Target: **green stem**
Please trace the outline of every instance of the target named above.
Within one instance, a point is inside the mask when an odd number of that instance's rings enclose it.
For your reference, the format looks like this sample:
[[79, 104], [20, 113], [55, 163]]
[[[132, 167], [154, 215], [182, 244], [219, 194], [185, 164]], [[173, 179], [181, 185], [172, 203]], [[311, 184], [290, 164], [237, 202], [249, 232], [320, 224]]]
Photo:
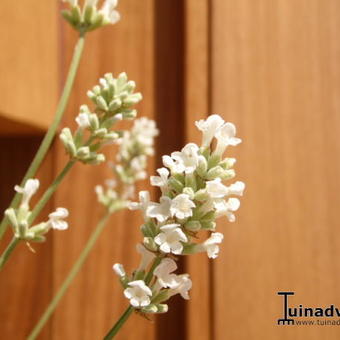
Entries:
[[[121, 316], [119, 319], [110, 330], [104, 338], [103, 340], [111, 340], [118, 332], [127, 320], [133, 311], [135, 309], [130, 305]], [[151, 281], [153, 277], [153, 273], [155, 269], [159, 264], [161, 261], [161, 257], [156, 257], [145, 279], [145, 283], [148, 285]]]
[[[57, 107], [54, 119], [43, 139], [37, 152], [21, 183], [21, 186], [24, 186], [25, 182], [30, 178], [34, 177], [37, 171], [46, 155], [46, 154], [50, 147], [64, 113], [73, 86], [74, 80], [76, 75], [83, 50], [84, 46], [85, 39], [84, 35], [81, 35], [75, 47], [71, 63], [62, 94]], [[6, 230], [8, 225], [8, 221], [6, 217], [3, 217], [0, 226], [0, 240], [1, 240]], [[20, 200], [20, 195], [16, 193], [10, 204], [10, 208], [16, 208]]]
[[56, 294], [50, 303], [38, 322], [26, 340], [33, 340], [37, 337], [44, 326], [49, 319], [52, 314], [57, 306], [59, 302], [66, 292], [68, 288], [79, 271], [87, 258], [89, 254], [103, 230], [109, 218], [114, 211], [107, 213], [99, 222], [90, 237], [75, 263]]
[[3, 253], [0, 258], [0, 272], [4, 265], [7, 261], [10, 255], [13, 251], [18, 243], [19, 243], [19, 239], [15, 237], [13, 237], [10, 243], [7, 247]]
[[35, 206], [32, 212], [29, 217], [28, 222], [30, 226], [34, 221], [41, 211], [45, 206], [52, 195], [54, 193], [61, 182], [66, 175], [73, 166], [75, 164], [76, 160], [70, 160], [65, 166], [63, 169], [55, 179], [48, 189], [46, 190], [44, 194]]
[[114, 326], [104, 338], [104, 340], [109, 340], [113, 338], [118, 332], [123, 325], [127, 320], [134, 310], [132, 306], [130, 305], [121, 316]]

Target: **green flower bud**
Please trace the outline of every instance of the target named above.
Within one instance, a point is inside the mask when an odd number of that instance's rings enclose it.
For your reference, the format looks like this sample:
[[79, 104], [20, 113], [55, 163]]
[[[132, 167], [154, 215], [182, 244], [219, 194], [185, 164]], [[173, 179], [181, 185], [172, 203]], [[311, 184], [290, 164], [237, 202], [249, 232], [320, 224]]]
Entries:
[[236, 161], [236, 159], [234, 158], [226, 158], [220, 162], [219, 165], [226, 170], [230, 169], [235, 165]]
[[198, 168], [197, 166], [196, 170], [198, 174], [198, 175], [204, 178], [207, 170], [208, 166], [207, 160], [203, 156], [199, 156], [198, 161]]
[[194, 199], [200, 201], [206, 201], [209, 197], [209, 196], [206, 190], [205, 189], [202, 189], [198, 190], [195, 194]]
[[201, 223], [199, 221], [191, 220], [193, 221], [189, 221], [184, 225], [186, 229], [193, 231], [197, 231], [201, 229]]
[[230, 170], [225, 170], [223, 174], [224, 175], [220, 177], [225, 180], [231, 179], [235, 177], [235, 171], [232, 169], [228, 169]]
[[187, 187], [191, 187], [195, 192], [197, 189], [197, 184], [196, 179], [194, 173], [190, 173], [192, 174], [186, 174], [185, 179], [185, 186]]
[[147, 306], [142, 308], [141, 311], [145, 313], [157, 313], [158, 311], [158, 309], [156, 305], [152, 304], [151, 304]]
[[95, 100], [96, 103], [98, 107], [104, 111], [107, 111], [108, 110], [108, 106], [105, 100], [102, 96], [97, 96]]
[[16, 214], [14, 209], [12, 208], [10, 208], [5, 211], [5, 216], [9, 219], [10, 223], [14, 229], [17, 229], [18, 227], [18, 223]]
[[213, 180], [219, 177], [222, 178], [225, 174], [226, 170], [225, 170], [220, 166], [216, 166], [212, 168], [207, 172], [206, 179], [211, 180]]
[[115, 98], [117, 99], [112, 100], [109, 105], [109, 111], [115, 111], [121, 107], [122, 106], [122, 102], [119, 98]]
[[195, 195], [195, 194], [194, 190], [190, 187], [185, 187], [182, 192], [185, 194], [187, 194], [191, 200], [193, 200]]
[[154, 304], [158, 304], [162, 302], [166, 301], [170, 298], [169, 297], [168, 289], [162, 289], [156, 296], [152, 298], [151, 303]]
[[208, 167], [209, 169], [214, 167], [218, 165], [220, 163], [221, 159], [219, 155], [211, 155], [208, 160]]
[[210, 221], [202, 220], [201, 223], [202, 229], [207, 230], [214, 231], [216, 228], [216, 223], [212, 221]]
[[83, 160], [90, 157], [90, 148], [87, 146], [82, 146], [84, 147], [80, 147], [77, 151], [76, 155], [79, 159], [83, 159]]
[[151, 237], [144, 237], [143, 242], [144, 245], [148, 250], [153, 251], [157, 251], [158, 249], [158, 248], [153, 238]]
[[168, 305], [166, 304], [157, 304], [157, 309], [158, 309], [157, 313], [166, 313], [168, 310]]
[[170, 188], [179, 193], [181, 193], [183, 189], [183, 187], [184, 187], [182, 183], [173, 177], [172, 177], [168, 180], [168, 184]]

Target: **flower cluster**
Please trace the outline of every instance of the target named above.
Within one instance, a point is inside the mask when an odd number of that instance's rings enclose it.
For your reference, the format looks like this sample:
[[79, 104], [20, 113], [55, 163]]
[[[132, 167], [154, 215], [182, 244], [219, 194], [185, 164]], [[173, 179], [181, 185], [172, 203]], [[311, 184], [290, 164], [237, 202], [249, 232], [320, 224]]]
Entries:
[[154, 154], [154, 139], [158, 134], [155, 121], [144, 117], [136, 119], [130, 131], [128, 130], [122, 132], [122, 137], [117, 142], [120, 146], [116, 157], [117, 165], [112, 165], [112, 169], [115, 174], [116, 180], [112, 179], [106, 181], [106, 189], [99, 185], [95, 187], [99, 202], [103, 204], [108, 210], [114, 210], [118, 207], [126, 206], [128, 203], [128, 199], [132, 198], [134, 194], [135, 183], [139, 180], [146, 178], [146, 174], [145, 169], [147, 165], [147, 157]]
[[136, 115], [136, 110], [131, 107], [136, 104], [142, 99], [141, 93], [134, 93], [135, 85], [135, 81], [128, 81], [126, 73], [121, 73], [117, 78], [113, 78], [112, 74], [109, 73], [104, 75], [100, 80], [100, 85], [95, 86], [92, 91], [88, 91], [88, 96], [95, 106], [92, 112], [87, 105], [81, 105], [79, 114], [75, 119], [78, 125], [77, 131], [73, 134], [69, 128], [64, 128], [59, 136], [65, 147], [66, 151], [72, 159], [81, 161], [86, 164], [98, 164], [105, 161], [105, 157], [102, 153], [98, 153], [101, 147], [106, 144], [116, 142], [123, 134], [119, 131], [112, 131], [114, 124], [124, 119], [133, 119]]
[[[219, 251], [219, 245], [223, 239], [223, 234], [215, 231], [217, 218], [225, 215], [230, 222], [235, 222], [234, 212], [239, 208], [240, 202], [236, 196], [242, 196], [245, 185], [239, 181], [227, 186], [222, 181], [234, 178], [235, 172], [232, 168], [235, 163], [235, 159], [222, 157], [228, 145], [237, 145], [242, 141], [236, 137], [236, 128], [232, 123], [226, 122], [218, 115], [212, 115], [205, 120], [197, 121], [196, 125], [203, 135], [201, 148], [193, 143], [189, 143], [179, 152], [174, 152], [169, 156], [163, 156], [163, 167], [157, 170], [159, 176], [151, 176], [151, 184], [160, 188], [161, 196], [158, 202], [152, 202], [147, 191], [139, 192], [139, 202], [130, 204], [130, 209], [139, 209], [143, 211], [145, 223], [140, 227], [144, 237], [143, 244], [138, 244], [137, 249], [142, 255], [141, 265], [131, 277], [127, 276], [121, 264], [114, 265], [115, 272], [120, 276], [122, 285], [125, 289], [124, 294], [130, 301], [131, 305], [145, 313], [157, 313], [166, 312], [167, 308], [166, 301], [175, 294], [179, 294], [187, 300], [192, 283], [188, 274], [178, 275], [174, 273], [177, 268], [175, 260], [177, 255], [187, 255], [206, 251], [208, 258], [217, 258]], [[201, 231], [210, 231], [210, 237], [200, 242]]]
[[68, 210], [64, 208], [57, 208], [56, 211], [49, 214], [49, 220], [45, 222], [42, 222], [36, 225], [32, 226], [31, 225], [30, 217], [32, 212], [29, 205], [32, 197], [37, 191], [40, 184], [38, 179], [28, 179], [25, 183], [24, 187], [15, 186], [15, 190], [22, 195], [21, 202], [18, 209], [10, 208], [5, 211], [5, 214], [9, 221], [13, 229], [15, 237], [22, 240], [37, 242], [41, 242], [45, 241], [45, 235], [50, 229], [65, 230], [68, 228], [68, 223], [64, 220], [68, 215]]
[[115, 9], [117, 6], [119, 0], [105, 0], [101, 8], [99, 10], [97, 7], [98, 0], [86, 0], [82, 9], [80, 7], [77, 0], [62, 0], [67, 3], [71, 6], [70, 10], [63, 10], [62, 13], [63, 17], [77, 30], [82, 33], [95, 30], [100, 27], [110, 24], [114, 24], [119, 21], [120, 17], [119, 13]]

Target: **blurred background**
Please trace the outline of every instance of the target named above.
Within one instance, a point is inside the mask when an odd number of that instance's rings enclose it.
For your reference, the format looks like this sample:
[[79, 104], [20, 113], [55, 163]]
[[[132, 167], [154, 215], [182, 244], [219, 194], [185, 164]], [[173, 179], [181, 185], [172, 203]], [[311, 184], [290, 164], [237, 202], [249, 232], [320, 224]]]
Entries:
[[[219, 221], [218, 229], [226, 235], [219, 258], [212, 263], [203, 255], [194, 256], [182, 263], [182, 268], [194, 277], [190, 302], [175, 299], [168, 314], [149, 321], [134, 314], [116, 339], [246, 340], [251, 339], [340, 339], [340, 326], [277, 326], [277, 320], [282, 314], [282, 303], [277, 291], [295, 291], [292, 304], [308, 306], [340, 305], [340, 243], [338, 215], [340, 200], [340, 1], [331, 0], [121, 0], [118, 7], [122, 20], [117, 24], [88, 34], [84, 53], [72, 96], [62, 126], [73, 126], [80, 105], [87, 102], [86, 93], [104, 73], [126, 71], [144, 97], [138, 107], [139, 115], [155, 119], [161, 132], [157, 142], [157, 153], [149, 168], [150, 174], [160, 165], [161, 155], [180, 149], [188, 141], [200, 142], [193, 122], [215, 112], [236, 125], [243, 143], [229, 153], [237, 158], [237, 179], [246, 182], [247, 187], [235, 224]], [[6, 208], [12, 196], [14, 184], [19, 183], [52, 119], [77, 36], [59, 16], [60, 1], [22, 0], [18, 5], [9, 0], [2, 0], [0, 15], [0, 38], [2, 49], [0, 56], [0, 145], [1, 211]], [[36, 322], [78, 255], [102, 212], [94, 193], [94, 187], [111, 176], [106, 166], [87, 166], [78, 164], [61, 186], [46, 211], [65, 205], [70, 211], [68, 232], [48, 234], [48, 242], [36, 246], [34, 255], [23, 243], [0, 275], [0, 339], [24, 339]], [[48, 340], [71, 339], [93, 340], [102, 338], [128, 304], [111, 269], [113, 263], [121, 262], [131, 271], [139, 261], [134, 246], [140, 239], [141, 215], [137, 212], [124, 211], [112, 218], [87, 262], [39, 338]], [[45, 186], [49, 183], [67, 159], [58, 137], [38, 176]], [[138, 189], [150, 188], [146, 180]], [[113, 150], [107, 150], [108, 157], [114, 159]]]

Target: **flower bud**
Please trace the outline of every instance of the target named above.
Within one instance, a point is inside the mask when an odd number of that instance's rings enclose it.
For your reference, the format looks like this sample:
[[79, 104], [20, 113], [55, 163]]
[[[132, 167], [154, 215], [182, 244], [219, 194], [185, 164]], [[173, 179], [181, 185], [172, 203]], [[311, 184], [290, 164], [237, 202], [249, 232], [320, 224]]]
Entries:
[[119, 98], [115, 98], [117, 99], [112, 100], [109, 105], [109, 111], [115, 111], [121, 107], [122, 105], [122, 103], [120, 99]]
[[236, 161], [236, 159], [234, 158], [226, 158], [220, 162], [219, 165], [226, 170], [230, 169], [235, 165]]
[[157, 251], [158, 249], [158, 248], [153, 238], [151, 237], [144, 237], [143, 242], [144, 245], [148, 250], [153, 251]]
[[142, 312], [147, 313], [157, 313], [158, 311], [158, 309], [156, 305], [152, 304], [149, 305], [141, 309]]
[[76, 154], [79, 159], [83, 159], [83, 160], [89, 157], [90, 155], [90, 148], [87, 146], [83, 146], [78, 149]]
[[193, 231], [197, 231], [201, 229], [201, 223], [198, 221], [196, 221], [192, 220], [194, 221], [189, 221], [184, 225], [186, 229]]
[[182, 192], [183, 194], [187, 194], [191, 200], [193, 200], [195, 195], [195, 194], [194, 190], [190, 187], [185, 187]]
[[207, 161], [205, 157], [200, 155], [198, 158], [198, 165], [196, 169], [197, 172], [201, 177], [205, 177], [206, 172], [208, 167], [208, 165]]
[[222, 179], [226, 172], [221, 166], [216, 166], [212, 168], [207, 172], [206, 179], [211, 180], [213, 180], [219, 177]]

